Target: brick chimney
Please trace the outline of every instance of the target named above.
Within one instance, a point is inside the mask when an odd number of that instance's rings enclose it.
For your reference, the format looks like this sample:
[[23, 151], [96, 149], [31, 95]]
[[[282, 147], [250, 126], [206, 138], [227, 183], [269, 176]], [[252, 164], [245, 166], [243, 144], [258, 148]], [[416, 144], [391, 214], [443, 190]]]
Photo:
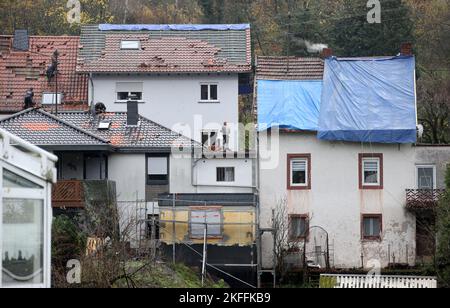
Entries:
[[401, 51], [400, 52], [401, 56], [412, 56], [413, 54], [413, 47], [412, 43], [402, 43], [401, 47]]
[[333, 50], [330, 48], [324, 48], [321, 53], [320, 57], [324, 59], [329, 58], [333, 56]]

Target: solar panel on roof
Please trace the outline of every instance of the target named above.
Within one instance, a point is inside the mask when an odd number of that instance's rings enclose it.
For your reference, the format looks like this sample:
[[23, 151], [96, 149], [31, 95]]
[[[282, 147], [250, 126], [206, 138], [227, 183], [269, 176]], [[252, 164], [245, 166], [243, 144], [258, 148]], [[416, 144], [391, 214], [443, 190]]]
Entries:
[[28, 51], [29, 49], [29, 40], [28, 31], [26, 30], [15, 30], [13, 44], [13, 49], [20, 51]]

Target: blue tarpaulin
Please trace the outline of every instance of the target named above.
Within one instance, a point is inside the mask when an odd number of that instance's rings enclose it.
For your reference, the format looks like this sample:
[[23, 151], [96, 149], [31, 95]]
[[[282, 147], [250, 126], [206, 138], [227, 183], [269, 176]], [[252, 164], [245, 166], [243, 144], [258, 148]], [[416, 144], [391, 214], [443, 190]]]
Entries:
[[415, 143], [417, 139], [416, 127], [417, 123], [415, 91], [415, 57], [392, 57], [390, 58], [364, 58], [344, 59], [330, 58], [326, 60], [320, 114], [318, 135], [319, 139], [358, 142], [391, 143]]
[[154, 24], [132, 24], [128, 25], [124, 24], [99, 24], [99, 31], [196, 31], [211, 30], [215, 31], [238, 30], [245, 30], [250, 29], [250, 24], [189, 24], [183, 24], [185, 25], [178, 24], [168, 25], [160, 24], [162, 25]]
[[318, 127], [321, 94], [322, 92], [322, 81], [278, 81], [258, 80], [258, 126], [261, 131], [277, 126], [284, 129], [303, 130], [310, 131], [317, 131]]

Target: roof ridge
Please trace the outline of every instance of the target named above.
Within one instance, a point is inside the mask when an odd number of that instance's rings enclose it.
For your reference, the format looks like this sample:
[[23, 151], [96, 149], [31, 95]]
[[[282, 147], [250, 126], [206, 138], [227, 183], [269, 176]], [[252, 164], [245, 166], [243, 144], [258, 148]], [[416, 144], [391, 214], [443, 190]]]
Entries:
[[103, 138], [85, 130], [79, 127], [59, 118], [41, 109], [37, 108], [30, 108], [22, 111], [18, 113], [12, 115], [0, 121], [0, 123], [8, 122], [9, 121], [13, 119], [18, 118], [23, 115], [30, 113], [34, 111], [39, 113], [67, 126], [88, 136], [104, 143], [110, 144], [110, 141]]

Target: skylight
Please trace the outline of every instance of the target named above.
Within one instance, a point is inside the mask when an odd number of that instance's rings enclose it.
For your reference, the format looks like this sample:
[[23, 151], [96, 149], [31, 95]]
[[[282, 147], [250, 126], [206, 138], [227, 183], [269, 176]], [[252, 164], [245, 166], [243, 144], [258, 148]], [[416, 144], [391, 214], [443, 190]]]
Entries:
[[108, 130], [110, 128], [111, 124], [111, 122], [103, 121], [99, 123], [98, 129], [101, 130]]
[[140, 49], [140, 41], [136, 40], [125, 40], [121, 41], [121, 49], [124, 50], [136, 50]]

